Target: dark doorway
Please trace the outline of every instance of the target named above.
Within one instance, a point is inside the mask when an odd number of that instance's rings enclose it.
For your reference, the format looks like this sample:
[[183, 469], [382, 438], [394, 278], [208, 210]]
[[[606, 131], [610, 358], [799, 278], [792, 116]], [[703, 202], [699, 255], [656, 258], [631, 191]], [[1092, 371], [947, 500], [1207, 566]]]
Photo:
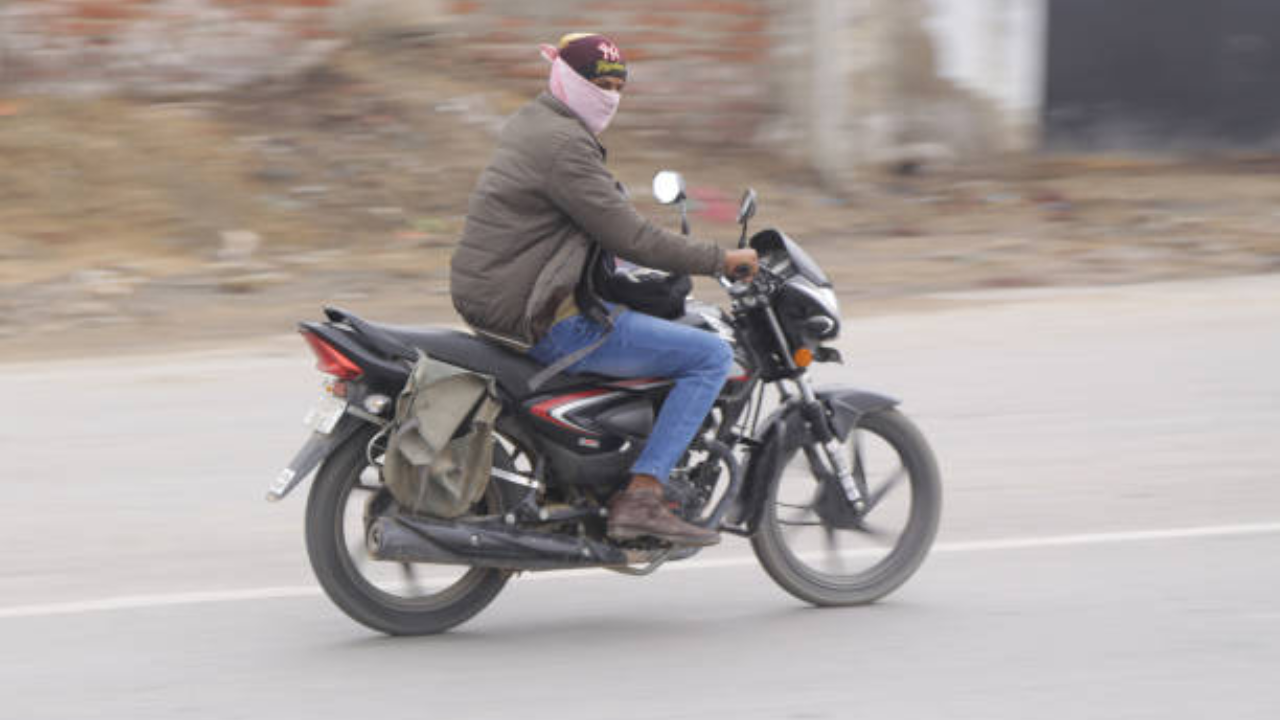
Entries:
[[1044, 113], [1045, 143], [1048, 150], [1096, 151], [1119, 150], [1162, 151], [1229, 149], [1237, 148], [1280, 150], [1280, 3], [1275, 0], [1050, 0], [1047, 94]]

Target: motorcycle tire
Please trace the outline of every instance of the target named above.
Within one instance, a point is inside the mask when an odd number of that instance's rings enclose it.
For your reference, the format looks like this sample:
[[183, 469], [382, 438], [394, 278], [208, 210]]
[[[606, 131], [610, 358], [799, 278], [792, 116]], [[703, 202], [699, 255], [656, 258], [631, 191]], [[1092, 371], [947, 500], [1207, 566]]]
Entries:
[[[905, 416], [893, 409], [873, 412], [859, 419], [858, 429], [876, 435], [896, 450], [906, 471], [911, 493], [911, 508], [904, 530], [885, 558], [864, 572], [852, 576], [836, 577], [813, 570], [788, 549], [777, 514], [777, 496], [783, 475], [782, 471], [770, 479], [760, 526], [752, 539], [753, 550], [762, 566], [777, 584], [796, 597], [818, 606], [846, 606], [872, 603], [894, 591], [914, 574], [926, 557], [936, 535], [941, 511], [941, 484], [935, 458], [922, 434]], [[794, 438], [789, 447], [782, 448], [784, 467], [802, 448], [802, 438]]]
[[[492, 602], [505, 585], [511, 573], [503, 569], [471, 568], [453, 584], [429, 596], [405, 599], [380, 591], [360, 574], [349, 554], [349, 546], [356, 541], [363, 547], [364, 540], [344, 537], [343, 523], [349, 494], [360, 481], [361, 474], [368, 465], [365, 448], [374, 434], [371, 430], [358, 432], [332, 453], [319, 470], [310, 490], [306, 509], [305, 530], [307, 551], [314, 573], [327, 596], [348, 616], [367, 627], [394, 636], [408, 636], [440, 633], [469, 620]], [[483, 500], [485, 513], [501, 513], [504, 502], [496, 483], [491, 483]]]

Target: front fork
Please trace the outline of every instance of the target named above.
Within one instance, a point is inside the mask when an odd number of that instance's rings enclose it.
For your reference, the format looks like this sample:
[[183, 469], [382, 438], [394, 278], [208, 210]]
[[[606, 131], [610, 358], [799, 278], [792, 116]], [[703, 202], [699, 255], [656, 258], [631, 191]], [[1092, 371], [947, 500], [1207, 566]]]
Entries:
[[[811, 427], [821, 452], [816, 454], [825, 458], [828, 472], [836, 477], [852, 509], [859, 515], [866, 511], [867, 503], [865, 495], [854, 476], [853, 469], [843, 454], [839, 441], [832, 429], [825, 407], [817, 397], [807, 374], [801, 372], [794, 377], [801, 393], [803, 414]], [[800, 370], [792, 357], [787, 339], [773, 307], [765, 306], [764, 313], [778, 346], [784, 350], [782, 356], [788, 369], [795, 371]]]
[[860, 514], [866, 511], [867, 507], [866, 497], [854, 476], [853, 469], [849, 461], [845, 456], [839, 440], [833, 432], [824, 405], [818, 400], [807, 375], [800, 375], [795, 381], [800, 390], [803, 401], [802, 411], [811, 428], [821, 455], [827, 462], [828, 469], [837, 479], [847, 499], [854, 511]]

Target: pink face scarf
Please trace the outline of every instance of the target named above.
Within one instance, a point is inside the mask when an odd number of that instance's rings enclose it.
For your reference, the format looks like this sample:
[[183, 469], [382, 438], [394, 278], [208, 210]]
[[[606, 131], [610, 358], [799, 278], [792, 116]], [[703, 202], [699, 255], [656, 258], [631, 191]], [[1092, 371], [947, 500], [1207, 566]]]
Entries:
[[598, 135], [606, 129], [616, 113], [620, 103], [621, 96], [620, 92], [604, 90], [580, 75], [560, 57], [557, 49], [549, 45], [541, 45], [542, 56], [552, 63], [549, 80], [550, 92], [573, 111], [594, 134]]

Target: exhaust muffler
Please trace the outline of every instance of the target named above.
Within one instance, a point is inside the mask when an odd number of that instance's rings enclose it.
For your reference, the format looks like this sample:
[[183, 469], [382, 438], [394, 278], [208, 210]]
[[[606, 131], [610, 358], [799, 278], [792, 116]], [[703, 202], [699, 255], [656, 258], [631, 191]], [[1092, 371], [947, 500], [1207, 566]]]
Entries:
[[367, 542], [371, 554], [378, 560], [402, 562], [453, 564], [519, 570], [545, 570], [628, 565], [628, 555], [618, 548], [592, 539], [527, 531], [496, 524], [477, 524], [394, 514], [376, 518], [369, 526]]

